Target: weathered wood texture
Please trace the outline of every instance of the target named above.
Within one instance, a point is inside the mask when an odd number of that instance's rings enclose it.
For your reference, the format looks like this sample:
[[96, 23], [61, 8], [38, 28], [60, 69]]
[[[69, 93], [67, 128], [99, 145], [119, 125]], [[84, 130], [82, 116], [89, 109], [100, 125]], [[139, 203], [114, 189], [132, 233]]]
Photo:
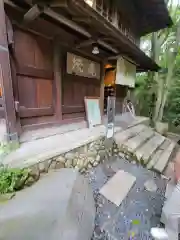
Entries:
[[55, 83], [54, 86], [54, 90], [53, 88], [55, 95], [55, 110], [56, 118], [62, 120], [62, 57], [60, 43], [59, 45], [58, 39], [55, 38], [54, 43], [53, 41], [54, 47], [53, 57], [54, 67], [54, 79]]
[[[67, 74], [65, 64], [64, 63], [63, 69], [62, 93], [62, 109], [63, 119], [75, 118], [84, 117], [85, 119], [85, 114], [84, 97], [87, 96], [99, 97], [100, 95], [100, 79], [84, 77], [71, 74]], [[66, 61], [66, 54], [64, 54], [63, 61], [65, 63]]]
[[4, 109], [5, 109], [4, 114], [6, 119], [7, 131], [9, 138], [16, 139], [17, 139], [16, 122], [16, 117], [14, 105], [13, 89], [12, 84], [12, 78], [11, 73], [10, 60], [8, 46], [7, 30], [6, 21], [6, 17], [4, 9], [4, 1], [0, 1], [0, 77], [1, 85], [3, 93]]
[[16, 89], [19, 100], [19, 110], [18, 115], [20, 116], [22, 125], [26, 125], [40, 123], [46, 121], [53, 121], [54, 119], [53, 84], [54, 84], [53, 63], [53, 46], [52, 42], [46, 39], [39, 36], [24, 32], [16, 28], [14, 33], [15, 47], [16, 69], [17, 78]]

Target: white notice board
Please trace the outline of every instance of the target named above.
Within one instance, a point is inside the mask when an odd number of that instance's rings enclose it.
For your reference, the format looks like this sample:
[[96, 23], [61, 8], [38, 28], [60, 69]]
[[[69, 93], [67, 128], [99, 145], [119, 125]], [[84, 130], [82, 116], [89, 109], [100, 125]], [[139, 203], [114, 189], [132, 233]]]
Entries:
[[100, 125], [102, 122], [100, 107], [100, 99], [97, 97], [85, 97], [84, 100], [85, 102], [86, 116], [88, 123], [88, 124], [90, 128], [96, 126], [96, 125]]

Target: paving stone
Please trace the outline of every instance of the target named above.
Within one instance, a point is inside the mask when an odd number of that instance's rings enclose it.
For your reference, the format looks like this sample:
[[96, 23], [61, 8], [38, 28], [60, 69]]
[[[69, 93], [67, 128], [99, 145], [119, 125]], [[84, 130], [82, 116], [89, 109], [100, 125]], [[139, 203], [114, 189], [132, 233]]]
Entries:
[[128, 173], [123, 171], [124, 170], [119, 170], [104, 186], [100, 189], [100, 193], [104, 196], [110, 201], [118, 206], [119, 206], [128, 193], [131, 188], [135, 182], [136, 178], [132, 175]]

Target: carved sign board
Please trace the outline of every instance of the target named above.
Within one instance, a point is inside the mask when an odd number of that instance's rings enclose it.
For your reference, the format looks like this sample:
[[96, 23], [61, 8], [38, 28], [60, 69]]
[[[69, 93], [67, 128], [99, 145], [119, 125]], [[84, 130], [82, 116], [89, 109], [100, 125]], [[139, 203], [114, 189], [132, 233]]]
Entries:
[[74, 55], [76, 54], [67, 53], [67, 72], [68, 74], [72, 74], [89, 78], [93, 78], [100, 79], [100, 64], [92, 61], [88, 59], [84, 58], [80, 56]]
[[117, 61], [116, 76], [116, 81], [115, 79], [116, 84], [120, 85], [127, 86], [134, 88], [135, 86], [136, 70], [136, 66], [122, 58], [123, 57], [119, 57]]

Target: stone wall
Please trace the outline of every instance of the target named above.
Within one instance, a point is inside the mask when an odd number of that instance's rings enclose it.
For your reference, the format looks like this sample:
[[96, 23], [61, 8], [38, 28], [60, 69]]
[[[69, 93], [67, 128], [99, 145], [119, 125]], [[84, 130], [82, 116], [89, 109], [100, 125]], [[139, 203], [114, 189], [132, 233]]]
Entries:
[[[68, 152], [52, 158], [47, 160], [43, 162], [40, 162], [30, 167], [29, 166], [31, 173], [30, 175], [36, 180], [40, 177], [41, 174], [46, 173], [51, 170], [53, 169], [68, 168], [73, 168], [77, 169], [82, 173], [86, 172], [89, 169], [96, 166], [101, 162], [105, 161], [106, 160], [116, 152], [117, 154], [117, 149], [113, 149], [116, 145], [114, 142], [112, 148], [110, 144], [108, 148], [108, 146], [105, 142], [105, 137], [101, 137], [97, 140], [92, 142], [75, 149], [72, 150]], [[28, 181], [33, 181], [33, 178]]]

